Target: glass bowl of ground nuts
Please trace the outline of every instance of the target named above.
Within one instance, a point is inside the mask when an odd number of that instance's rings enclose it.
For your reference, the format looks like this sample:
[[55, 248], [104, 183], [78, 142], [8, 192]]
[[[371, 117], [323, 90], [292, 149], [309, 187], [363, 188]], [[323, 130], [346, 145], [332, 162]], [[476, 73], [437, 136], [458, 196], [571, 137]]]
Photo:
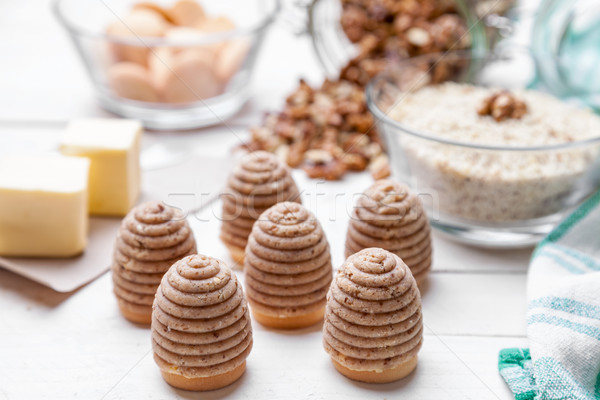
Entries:
[[390, 167], [395, 178], [408, 184], [420, 194], [433, 227], [459, 241], [485, 247], [509, 248], [530, 246], [540, 241], [564, 218], [600, 188], [600, 117], [589, 109], [566, 101], [533, 85], [536, 77], [536, 65], [527, 49], [509, 48], [487, 54], [473, 54], [467, 50], [424, 55], [406, 60], [375, 78], [366, 90], [367, 103], [376, 120], [390, 158]]
[[250, 97], [250, 79], [264, 36], [280, 8], [279, 0], [223, 0], [217, 1], [186, 0], [153, 2], [114, 0], [54, 0], [53, 7], [55, 14], [70, 36], [86, 68], [100, 104], [103, 108], [122, 116], [141, 120], [146, 127], [153, 129], [186, 129], [222, 123], [237, 112]]

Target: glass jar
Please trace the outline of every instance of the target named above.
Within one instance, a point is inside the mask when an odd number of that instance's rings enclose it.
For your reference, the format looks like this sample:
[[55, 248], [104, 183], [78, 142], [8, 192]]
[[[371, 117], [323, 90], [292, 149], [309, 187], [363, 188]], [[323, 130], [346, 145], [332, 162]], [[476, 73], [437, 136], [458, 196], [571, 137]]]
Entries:
[[[358, 48], [347, 37], [341, 25], [342, 5], [340, 0], [314, 0], [307, 5], [308, 13], [307, 30], [310, 36], [318, 60], [328, 78], [337, 78], [345, 65], [358, 54]], [[471, 0], [456, 0], [457, 8], [464, 18], [471, 37], [471, 48], [474, 53], [483, 53], [488, 49], [491, 39], [489, 34], [486, 30], [480, 13], [487, 11], [502, 11], [494, 9], [482, 7], [481, 1]], [[507, 4], [507, 1], [493, 2], [494, 6]]]
[[544, 0], [541, 4], [534, 19], [531, 42], [531, 50], [536, 62], [538, 76], [540, 84], [559, 97], [574, 99], [596, 110], [600, 110], [600, 76], [597, 71], [600, 60], [600, 3], [596, 0]]

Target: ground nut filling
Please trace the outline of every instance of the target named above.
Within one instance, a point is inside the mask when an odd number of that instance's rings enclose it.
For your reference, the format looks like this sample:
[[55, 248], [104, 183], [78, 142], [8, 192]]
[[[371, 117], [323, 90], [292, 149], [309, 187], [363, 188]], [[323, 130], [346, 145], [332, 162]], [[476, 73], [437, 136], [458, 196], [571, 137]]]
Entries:
[[148, 322], [152, 311], [151, 307], [155, 293], [164, 274], [174, 262], [188, 255], [196, 253], [196, 243], [188, 223], [178, 211], [159, 202], [152, 201], [141, 204], [130, 211], [122, 222], [115, 245], [113, 262], [112, 266], [114, 289], [119, 305], [122, 309], [139, 314], [147, 314]]
[[249, 301], [254, 310], [266, 315], [281, 318], [291, 317], [308, 314], [324, 306], [326, 296], [332, 277], [332, 268], [328, 242], [320, 225], [314, 216], [300, 204], [291, 202], [277, 203], [263, 213], [255, 224], [248, 242], [244, 266], [246, 274], [246, 290]]
[[327, 296], [327, 305], [325, 317], [323, 342], [325, 350], [335, 361], [348, 368], [359, 371], [381, 371], [396, 367], [417, 355], [422, 343], [423, 335], [420, 294], [409, 268], [394, 254], [379, 248], [368, 248], [350, 256], [338, 271]]
[[419, 284], [425, 279], [431, 267], [432, 251], [430, 226], [420, 199], [406, 185], [390, 180], [385, 179], [377, 181], [358, 198], [347, 231], [345, 256], [347, 257], [363, 249], [373, 247], [381, 248], [393, 253], [402, 259], [409, 267], [412, 273]]
[[222, 261], [203, 255], [193, 255], [184, 258], [173, 265], [165, 275], [157, 291], [153, 306], [152, 321], [152, 342], [155, 360], [161, 369], [190, 378], [215, 376], [226, 373], [238, 367], [244, 362], [252, 347], [252, 331], [247, 307], [242, 288], [235, 275]]
[[221, 197], [223, 204], [223, 211], [220, 238], [229, 248], [243, 253], [254, 222], [265, 211], [274, 204], [285, 201], [300, 202], [299, 192], [287, 166], [281, 162], [272, 154], [259, 151], [245, 155], [238, 165], [234, 167], [228, 179], [226, 187]]
[[[526, 220], [551, 215], [573, 205], [570, 197], [586, 171], [591, 168], [599, 153], [597, 145], [552, 151], [517, 152], [475, 149], [439, 143], [402, 134], [400, 140], [408, 165], [419, 189], [425, 193], [434, 193], [439, 199], [439, 210], [448, 215], [481, 222], [506, 222]], [[389, 113], [390, 117], [412, 129], [445, 139], [472, 144], [517, 147], [556, 145], [600, 136], [600, 118], [588, 110], [576, 109], [546, 94], [528, 90], [515, 91], [508, 94], [492, 89], [448, 82], [440, 85], [425, 87], [414, 93], [404, 94], [401, 102]], [[490, 103], [490, 97], [497, 101], [499, 96], [509, 97], [501, 105]], [[489, 102], [489, 110], [480, 109]], [[508, 107], [510, 112], [501, 108]]]

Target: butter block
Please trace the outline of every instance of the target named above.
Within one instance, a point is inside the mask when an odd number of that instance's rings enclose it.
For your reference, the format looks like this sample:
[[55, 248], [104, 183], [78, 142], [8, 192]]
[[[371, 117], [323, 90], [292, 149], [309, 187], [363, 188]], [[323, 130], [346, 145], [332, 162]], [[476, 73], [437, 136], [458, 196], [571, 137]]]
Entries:
[[0, 159], [0, 255], [20, 257], [69, 257], [80, 253], [85, 249], [88, 226], [88, 178], [90, 161], [84, 158], [57, 156], [44, 156], [42, 157], [7, 157]]
[[87, 157], [90, 161], [89, 194], [89, 212], [94, 215], [117, 216], [124, 216], [135, 204], [140, 194], [140, 142], [143, 128], [139, 121], [123, 119], [83, 119], [71, 121], [61, 139], [60, 150], [65, 155]]

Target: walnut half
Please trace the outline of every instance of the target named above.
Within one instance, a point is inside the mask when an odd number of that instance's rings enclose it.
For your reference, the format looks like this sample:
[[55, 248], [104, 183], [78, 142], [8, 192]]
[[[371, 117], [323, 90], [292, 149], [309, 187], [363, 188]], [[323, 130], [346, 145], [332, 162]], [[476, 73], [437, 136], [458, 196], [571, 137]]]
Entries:
[[522, 118], [527, 112], [527, 104], [522, 100], [517, 98], [514, 94], [506, 90], [491, 94], [491, 95], [484, 99], [484, 100], [477, 110], [477, 112], [480, 116], [484, 116], [488, 115], [493, 117], [498, 122], [502, 121], [509, 118], [518, 119]]

